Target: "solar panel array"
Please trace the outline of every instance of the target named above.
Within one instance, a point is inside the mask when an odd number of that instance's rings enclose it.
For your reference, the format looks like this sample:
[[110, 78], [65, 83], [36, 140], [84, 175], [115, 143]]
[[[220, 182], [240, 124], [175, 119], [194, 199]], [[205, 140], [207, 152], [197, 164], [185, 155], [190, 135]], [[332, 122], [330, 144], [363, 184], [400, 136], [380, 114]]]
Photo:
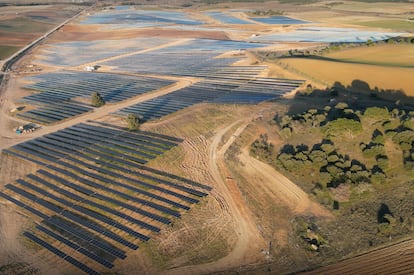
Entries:
[[298, 80], [294, 80], [273, 78], [229, 77], [224, 78], [220, 76], [202, 81], [190, 86], [165, 95], [124, 108], [114, 113], [115, 115], [126, 116], [132, 113], [138, 115], [145, 121], [157, 119], [198, 103], [205, 102], [240, 104], [255, 104], [264, 101], [274, 99], [302, 85], [304, 81]]
[[196, 76], [201, 76], [206, 73], [211, 74], [227, 68], [233, 63], [240, 60], [240, 57], [224, 58], [215, 58], [219, 55], [225, 52], [233, 50], [238, 50], [256, 48], [266, 46], [265, 44], [253, 43], [249, 43], [238, 41], [222, 40], [200, 39], [194, 39], [185, 43], [145, 53], [138, 54], [120, 58], [109, 61], [103, 64], [115, 67], [116, 70], [153, 74]]
[[41, 106], [39, 108], [22, 113], [18, 113], [17, 116], [36, 123], [45, 124], [53, 123], [93, 110], [93, 108], [75, 100], [78, 98], [90, 99], [93, 92], [99, 92], [106, 103], [114, 103], [128, 99], [144, 93], [149, 92], [174, 83], [173, 81], [150, 77], [140, 77], [103, 73], [95, 73], [73, 72], [66, 71], [57, 73], [46, 73], [30, 78], [37, 82], [24, 88], [37, 91], [39, 92], [25, 97], [20, 100], [23, 102]]
[[25, 231], [23, 235], [42, 247], [88, 274], [96, 274], [109, 271], [118, 261], [126, 258], [128, 251], [138, 249], [140, 243], [147, 241], [154, 234], [160, 231], [162, 226], [170, 223], [206, 195], [212, 188], [176, 175], [150, 168], [144, 165], [149, 160], [179, 144], [181, 139], [143, 131], [129, 132], [112, 125], [98, 122], [89, 122], [75, 125], [42, 137], [27, 141], [11, 147], [2, 152], [41, 165], [37, 171], [6, 185], [0, 192], [0, 196], [22, 208], [33, 215], [37, 225]]
[[57, 66], [79, 66], [83, 64], [95, 62], [107, 58], [112, 57], [131, 52], [142, 50], [160, 45], [168, 42], [171, 40], [158, 37], [157, 38], [151, 37], [152, 38], [139, 37], [141, 38], [123, 39], [121, 43], [119, 40], [103, 40], [81, 41], [76, 41], [53, 43], [48, 44], [43, 48], [39, 58], [38, 58], [35, 63]]
[[216, 58], [220, 54], [231, 50], [257, 48], [266, 45], [236, 41], [215, 40], [207, 39], [194, 39], [185, 43], [142, 54], [133, 55], [128, 57], [109, 61], [107, 65], [114, 66], [121, 70], [152, 74], [161, 74], [196, 77], [204, 79], [197, 83], [166, 95], [127, 107], [115, 113], [116, 115], [125, 116], [131, 113], [137, 114], [145, 121], [156, 119], [201, 102], [248, 104], [254, 104], [276, 98], [301, 86], [305, 81], [287, 79], [258, 77], [268, 66], [230, 66], [241, 58], [237, 56], [225, 58]]

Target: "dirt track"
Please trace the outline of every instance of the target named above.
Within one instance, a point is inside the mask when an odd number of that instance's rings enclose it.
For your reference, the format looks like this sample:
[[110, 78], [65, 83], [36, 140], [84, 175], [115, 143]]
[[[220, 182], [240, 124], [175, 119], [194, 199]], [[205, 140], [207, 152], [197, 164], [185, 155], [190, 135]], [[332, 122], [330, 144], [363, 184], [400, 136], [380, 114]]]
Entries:
[[[178, 78], [176, 83], [152, 92], [141, 95], [129, 100], [125, 101], [115, 104], [109, 104], [102, 107], [86, 114], [74, 118], [60, 123], [55, 125], [44, 127], [32, 133], [27, 135], [27, 140], [45, 135], [46, 134], [57, 131], [62, 129], [87, 120], [95, 120], [116, 111], [134, 104], [155, 98], [185, 87], [192, 84], [193, 80], [192, 78]], [[22, 142], [22, 139], [16, 139], [15, 134], [6, 129], [2, 128], [4, 129], [0, 129], [2, 133], [11, 133], [7, 135], [2, 134], [1, 138], [7, 142], [0, 143], [0, 150], [7, 148], [15, 144]], [[6, 126], [3, 123], [2, 125], [4, 127]]]
[[[237, 240], [234, 249], [226, 256], [214, 262], [200, 265], [185, 266], [181, 268], [168, 271], [167, 274], [207, 274], [225, 270], [247, 264], [256, 262], [264, 257], [259, 251], [265, 247], [265, 243], [258, 230], [249, 209], [246, 205], [236, 183], [225, 181], [222, 170], [225, 169], [224, 158], [224, 153], [234, 140], [234, 138], [230, 138], [220, 149], [219, 144], [225, 134], [236, 125], [242, 122], [239, 120], [217, 131], [214, 136], [209, 147], [208, 166], [210, 172], [215, 182], [214, 191], [211, 196], [221, 204], [221, 210], [229, 213], [232, 220], [232, 225], [237, 235]], [[236, 135], [244, 129], [245, 124], [237, 129], [234, 134]]]
[[255, 187], [260, 188], [277, 201], [281, 201], [292, 210], [294, 214], [311, 214], [317, 216], [328, 217], [332, 217], [331, 213], [320, 205], [310, 200], [307, 194], [289, 179], [277, 171], [271, 166], [256, 159], [250, 156], [247, 148], [244, 148], [239, 156], [240, 160], [244, 166], [245, 173], [256, 179]]

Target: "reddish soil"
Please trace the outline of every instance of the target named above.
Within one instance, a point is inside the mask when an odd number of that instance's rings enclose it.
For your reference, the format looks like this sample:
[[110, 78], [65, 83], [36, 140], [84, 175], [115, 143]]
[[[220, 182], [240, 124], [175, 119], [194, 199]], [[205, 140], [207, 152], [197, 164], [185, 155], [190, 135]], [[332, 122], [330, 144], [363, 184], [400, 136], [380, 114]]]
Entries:
[[165, 29], [151, 28], [135, 29], [109, 30], [102, 29], [97, 25], [68, 25], [53, 35], [53, 41], [85, 41], [109, 39], [113, 40], [117, 40], [141, 37], [155, 37], [157, 36], [169, 38], [203, 38], [229, 40], [227, 36], [224, 32], [218, 31], [199, 31], [183, 30]]

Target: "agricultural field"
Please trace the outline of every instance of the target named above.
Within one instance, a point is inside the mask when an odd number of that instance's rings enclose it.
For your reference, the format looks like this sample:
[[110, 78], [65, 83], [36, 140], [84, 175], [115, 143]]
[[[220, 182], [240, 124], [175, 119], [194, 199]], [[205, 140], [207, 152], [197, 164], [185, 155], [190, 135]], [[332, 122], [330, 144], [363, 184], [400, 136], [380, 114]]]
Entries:
[[[414, 51], [411, 44], [403, 44], [399, 45], [377, 45], [370, 47], [359, 47], [351, 49], [337, 50], [320, 56], [301, 58], [283, 58], [279, 61], [282, 66], [299, 74], [307, 77], [327, 86], [333, 85], [335, 82], [339, 82], [346, 86], [352, 86], [352, 82], [356, 80], [360, 80], [365, 82], [369, 85], [369, 89], [379, 89], [388, 90], [392, 95], [392, 91], [410, 96], [414, 95], [414, 91], [410, 81], [410, 77], [414, 72], [412, 66]], [[403, 54], [404, 58], [400, 58]]]
[[376, 3], [317, 1], [132, 1], [127, 5], [106, 1], [65, 4], [42, 2], [16, 6], [0, 1], [0, 58], [5, 59], [26, 45], [31, 46], [2, 66], [0, 90], [0, 244], [0, 273], [49, 274], [250, 274], [345, 273], [412, 272], [413, 196], [412, 184], [413, 173], [414, 93], [411, 83], [414, 60], [410, 14], [412, 10], [410, 3]]
[[5, 6], [0, 6], [0, 59], [4, 59], [8, 57], [16, 51], [45, 33], [65, 20], [73, 16], [80, 11], [83, 7], [67, 5], [44, 5], [46, 6], [38, 5], [34, 6], [23, 6], [19, 7]]

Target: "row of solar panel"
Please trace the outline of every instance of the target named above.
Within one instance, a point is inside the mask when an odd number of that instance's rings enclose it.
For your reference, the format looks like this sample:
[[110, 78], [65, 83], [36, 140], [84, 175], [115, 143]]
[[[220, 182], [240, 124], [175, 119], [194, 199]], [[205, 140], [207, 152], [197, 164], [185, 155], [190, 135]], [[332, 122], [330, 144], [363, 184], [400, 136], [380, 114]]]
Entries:
[[98, 275], [101, 274], [92, 269], [70, 256], [43, 240], [37, 237], [31, 233], [26, 231], [24, 234], [26, 237], [40, 245], [56, 255], [61, 258], [77, 267], [88, 274], [94, 275]]

